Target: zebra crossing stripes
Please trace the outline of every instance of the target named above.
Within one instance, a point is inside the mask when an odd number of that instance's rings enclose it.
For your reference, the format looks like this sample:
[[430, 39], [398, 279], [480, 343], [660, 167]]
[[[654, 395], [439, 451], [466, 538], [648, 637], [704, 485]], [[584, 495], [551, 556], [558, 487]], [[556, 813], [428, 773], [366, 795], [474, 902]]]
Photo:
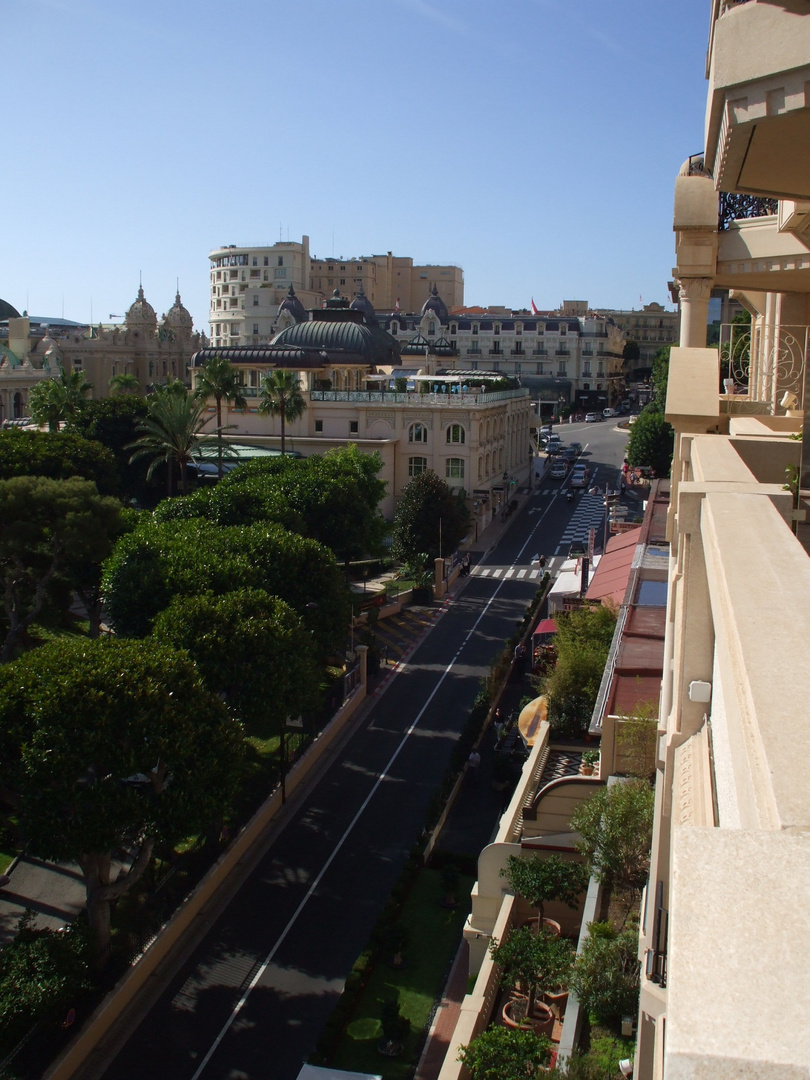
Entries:
[[484, 578], [488, 577], [497, 579], [502, 577], [505, 581], [514, 575], [516, 579], [536, 580], [544, 573], [538, 568], [527, 569], [525, 568], [518, 570], [514, 567], [502, 567], [477, 566], [472, 568], [472, 575]]

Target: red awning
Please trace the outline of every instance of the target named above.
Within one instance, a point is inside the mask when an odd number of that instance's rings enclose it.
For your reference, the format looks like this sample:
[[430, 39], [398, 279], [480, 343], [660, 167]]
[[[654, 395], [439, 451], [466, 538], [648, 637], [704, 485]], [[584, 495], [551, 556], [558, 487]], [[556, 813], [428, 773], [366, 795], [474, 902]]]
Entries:
[[552, 634], [557, 632], [557, 626], [553, 619], [549, 618], [541, 621], [533, 632], [533, 636]]

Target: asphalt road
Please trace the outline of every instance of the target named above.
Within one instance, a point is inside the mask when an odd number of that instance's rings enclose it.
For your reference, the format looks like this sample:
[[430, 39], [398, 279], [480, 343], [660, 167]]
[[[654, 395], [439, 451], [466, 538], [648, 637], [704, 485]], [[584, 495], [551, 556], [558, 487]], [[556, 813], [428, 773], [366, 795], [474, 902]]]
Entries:
[[[527, 502], [495, 550], [483, 560], [405, 668], [371, 706], [356, 733], [297, 808], [290, 802], [290, 818], [257, 868], [111, 1063], [99, 1074], [112, 1080], [141, 1080], [147, 1070], [151, 1080], [294, 1080], [335, 1004], [354, 960], [362, 949], [422, 825], [428, 803], [447, 766], [455, 742], [493, 656], [517, 624], [537, 586], [536, 554], [555, 555], [572, 520], [594, 496], [580, 495], [573, 505], [560, 495], [567, 483], [549, 482]], [[584, 424], [561, 428], [562, 437], [588, 443], [588, 459], [597, 470], [617, 472], [627, 437], [605, 424], [583, 432]]]

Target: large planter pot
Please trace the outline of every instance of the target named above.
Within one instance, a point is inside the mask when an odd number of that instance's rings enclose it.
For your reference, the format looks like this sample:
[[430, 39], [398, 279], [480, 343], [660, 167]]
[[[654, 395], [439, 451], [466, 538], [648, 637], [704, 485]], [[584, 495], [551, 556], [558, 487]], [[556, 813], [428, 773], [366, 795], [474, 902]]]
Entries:
[[[555, 920], [548, 918], [543, 918], [543, 926], [544, 930], [553, 936], [559, 938], [561, 935], [561, 924]], [[522, 926], [528, 926], [536, 934], [538, 930], [538, 921], [535, 916], [522, 924]]]
[[531, 1017], [526, 1015], [528, 1000], [525, 996], [515, 996], [506, 1002], [502, 1011], [502, 1019], [505, 1026], [513, 1029], [530, 1030], [537, 1034], [552, 1035], [555, 1017], [551, 1007], [544, 1002], [536, 1000], [533, 1009]]

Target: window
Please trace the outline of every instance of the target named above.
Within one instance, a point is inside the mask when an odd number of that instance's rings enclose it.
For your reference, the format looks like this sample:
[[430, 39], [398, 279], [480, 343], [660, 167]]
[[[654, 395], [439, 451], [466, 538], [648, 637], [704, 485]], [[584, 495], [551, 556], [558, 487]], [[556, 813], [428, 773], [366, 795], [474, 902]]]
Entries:
[[464, 459], [460, 458], [448, 458], [446, 461], [446, 469], [445, 471], [447, 479], [464, 479]]
[[269, 266], [269, 257], [264, 255], [263, 259], [263, 263], [264, 267]]
[[228, 295], [229, 293], [229, 286], [225, 284], [222, 288], [222, 294], [224, 295]]
[[591, 366], [589, 362], [585, 362], [583, 366], [583, 376], [590, 376], [591, 372]]
[[250, 272], [250, 278], [253, 279], [259, 279], [260, 275], [260, 271], [258, 270], [253, 270], [253, 268]]
[[355, 420], [349, 421], [349, 428], [350, 434], [357, 434], [359, 430], [359, 421]]
[[500, 324], [495, 323], [494, 328], [494, 335], [496, 336], [500, 335], [500, 331], [501, 329]]
[[253, 328], [252, 332], [255, 337], [259, 334], [259, 324], [257, 323], [253, 323]]
[[479, 329], [478, 324], [474, 324], [472, 328], [472, 332], [473, 336], [477, 336], [479, 332]]
[[252, 259], [252, 264], [254, 267], [258, 266], [258, 257], [254, 256]]
[[408, 476], [413, 477], [418, 476], [427, 470], [427, 459], [424, 457], [410, 457], [408, 463]]
[[255, 307], [259, 306], [259, 297], [256, 293], [253, 297], [253, 306]]
[[316, 434], [323, 434], [323, 420], [315, 420], [314, 425], [314, 429]]
[[284, 264], [283, 256], [278, 256], [277, 266], [282, 267]]
[[566, 324], [561, 324], [559, 330], [559, 332], [561, 336], [565, 336], [567, 332], [567, 328]]
[[464, 427], [458, 424], [454, 424], [449, 426], [447, 430], [446, 441], [449, 444], [464, 444], [466, 441], [466, 433]]
[[398, 333], [398, 325], [395, 321], [391, 323], [390, 331], [393, 336], [396, 336]]
[[450, 332], [451, 336], [455, 336], [457, 333], [457, 324], [453, 323], [452, 323], [450, 327]]
[[430, 322], [428, 326], [428, 336], [435, 336], [435, 322]]
[[420, 423], [415, 423], [410, 426], [408, 434], [408, 441], [412, 443], [426, 443], [428, 440], [428, 432], [426, 427]]

